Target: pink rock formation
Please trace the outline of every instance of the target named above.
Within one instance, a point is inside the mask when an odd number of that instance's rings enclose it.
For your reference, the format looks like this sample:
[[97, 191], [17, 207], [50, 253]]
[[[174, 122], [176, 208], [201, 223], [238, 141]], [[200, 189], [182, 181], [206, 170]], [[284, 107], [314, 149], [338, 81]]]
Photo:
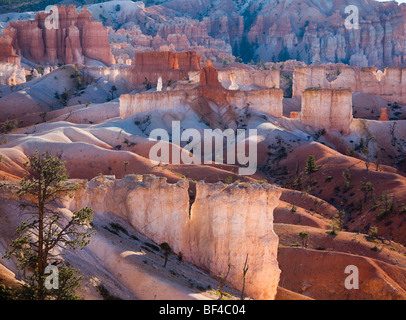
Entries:
[[217, 88], [223, 87], [222, 86], [218, 79], [218, 75], [217, 71], [213, 66], [211, 61], [207, 60], [205, 63], [204, 67], [200, 73], [200, 79], [199, 86], [202, 87], [208, 87], [206, 86]]
[[[218, 0], [213, 7], [210, 1], [192, 0], [188, 2], [183, 0], [173, 0], [171, 1], [159, 1], [159, 5], [151, 6], [138, 11], [137, 19], [130, 15], [128, 19], [120, 22], [136, 21], [141, 27], [145, 22], [145, 16], [160, 16], [154, 21], [149, 21], [142, 29], [144, 35], [150, 34], [146, 30], [151, 29], [157, 32], [157, 37], [153, 43], [153, 48], [158, 51], [161, 46], [185, 48], [189, 42], [191, 48], [186, 50], [197, 50], [200, 46], [203, 50], [198, 53], [214, 62], [218, 55], [210, 56], [209, 50], [220, 51], [233, 54], [242, 57], [247, 63], [257, 55], [266, 61], [278, 61], [290, 59], [298, 59], [309, 64], [319, 61], [348, 63], [362, 67], [369, 66], [385, 67], [390, 66], [404, 66], [406, 62], [406, 47], [404, 46], [406, 13], [406, 5], [393, 2], [364, 1], [360, 0], [348, 1], [326, 0], [321, 3], [310, 0], [297, 1], [283, 0], [270, 2]], [[345, 20], [349, 16], [344, 10], [347, 5], [354, 5], [359, 8], [360, 22], [360, 30], [348, 30], [345, 26]]]
[[191, 71], [199, 71], [201, 68], [201, 59], [196, 52], [186, 52], [178, 53], [166, 51], [167, 52], [150, 52], [136, 53], [135, 57], [134, 66], [128, 80], [135, 87], [142, 85], [146, 79], [152, 84], [156, 85], [160, 76], [164, 84], [168, 83], [168, 81], [177, 81], [188, 77], [188, 73]]
[[0, 62], [5, 62], [20, 66], [21, 57], [15, 54], [12, 44], [12, 38], [9, 36], [2, 36], [4, 37], [0, 37]]
[[15, 21], [11, 22], [8, 28], [4, 29], [4, 35], [9, 35], [12, 39], [12, 45], [16, 49], [17, 53], [34, 62], [43, 64], [48, 63], [52, 64], [61, 63], [70, 64], [83, 63], [85, 57], [101, 61], [106, 65], [110, 65], [114, 63], [114, 59], [111, 53], [107, 33], [100, 22], [91, 20], [91, 14], [84, 8], [80, 14], [77, 13], [75, 6], [71, 5], [68, 7], [61, 5], [58, 10], [59, 14], [59, 29], [46, 29], [45, 22], [49, 14], [45, 12], [39, 12], [32, 21]]

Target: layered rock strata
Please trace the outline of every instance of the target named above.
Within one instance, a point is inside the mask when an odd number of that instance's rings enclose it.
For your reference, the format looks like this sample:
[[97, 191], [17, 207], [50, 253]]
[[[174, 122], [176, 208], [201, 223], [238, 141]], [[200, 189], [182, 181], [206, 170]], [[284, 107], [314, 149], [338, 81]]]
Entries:
[[201, 59], [196, 52], [186, 52], [178, 53], [167, 51], [165, 52], [150, 52], [136, 53], [134, 64], [132, 71], [128, 76], [128, 80], [134, 87], [149, 83], [154, 86], [157, 85], [158, 80], [161, 76], [163, 84], [166, 84], [188, 78], [188, 73], [192, 71], [201, 71]]
[[[223, 113], [232, 112], [233, 108], [241, 109], [249, 107], [275, 117], [282, 117], [283, 113], [283, 107], [282, 103], [283, 95], [283, 91], [279, 89], [261, 89], [245, 91], [241, 90], [228, 90], [223, 87], [218, 79], [218, 74], [216, 69], [212, 66], [211, 62], [206, 62], [205, 66], [200, 72], [200, 76], [199, 85], [193, 89], [177, 91], [147, 92], [132, 95], [128, 94], [120, 96], [120, 112], [122, 119], [138, 112], [146, 112], [158, 109], [169, 109], [183, 106], [190, 108], [200, 101], [204, 104], [208, 104], [213, 103]], [[155, 75], [159, 76], [160, 72]], [[201, 105], [198, 109], [202, 109]]]
[[402, 104], [406, 104], [406, 68], [386, 68], [384, 72], [378, 71], [374, 68], [363, 68], [361, 69], [348, 67], [340, 68], [340, 73], [334, 81], [329, 82], [326, 77], [326, 71], [325, 67], [319, 66], [309, 66], [307, 67], [296, 67], [294, 71], [293, 80], [293, 97], [300, 97], [306, 89], [314, 87], [335, 89], [344, 88], [349, 88], [354, 92], [361, 92], [373, 95], [378, 96], [391, 102], [397, 102]]
[[73, 199], [66, 199], [63, 204], [72, 211], [87, 206], [92, 207], [96, 215], [113, 212], [125, 219], [138, 231], [158, 244], [167, 242], [175, 253], [181, 252], [185, 260], [207, 271], [213, 276], [225, 274], [230, 266], [229, 283], [237, 289], [241, 289], [243, 279], [241, 275], [245, 261], [248, 256], [249, 270], [246, 276], [245, 293], [256, 299], [275, 299], [280, 272], [277, 261], [278, 238], [273, 230], [273, 210], [278, 205], [281, 191], [271, 185], [242, 183], [235, 185], [197, 183], [195, 200], [190, 210], [188, 182], [183, 180], [175, 184], [167, 184], [166, 179], [152, 176], [130, 175], [118, 181], [112, 177], [97, 177], [90, 181], [80, 181], [81, 187]]
[[329, 89], [309, 88], [303, 93], [300, 120], [303, 124], [308, 125], [316, 129], [335, 130], [347, 135], [350, 133], [350, 128], [353, 117], [352, 116], [352, 94], [350, 90], [344, 89]]
[[84, 63], [85, 58], [97, 60], [107, 65], [114, 64], [114, 58], [111, 54], [107, 31], [100, 22], [92, 20], [90, 12], [84, 7], [81, 13], [78, 13], [75, 6], [71, 5], [68, 7], [61, 5], [58, 9], [58, 28], [47, 28], [46, 23], [47, 19], [51, 13], [44, 12], [40, 12], [36, 15], [34, 20], [22, 21], [14, 21], [10, 22], [9, 26], [3, 30], [3, 36], [12, 38], [12, 45], [18, 54], [31, 61], [42, 64], [55, 64], [59, 63], [68, 64], [79, 64]]

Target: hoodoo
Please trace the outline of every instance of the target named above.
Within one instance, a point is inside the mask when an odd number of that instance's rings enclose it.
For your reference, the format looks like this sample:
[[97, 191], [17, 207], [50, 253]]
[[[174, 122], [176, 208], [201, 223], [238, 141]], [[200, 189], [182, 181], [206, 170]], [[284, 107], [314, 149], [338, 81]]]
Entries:
[[92, 20], [90, 12], [84, 7], [81, 13], [78, 13], [74, 5], [67, 6], [63, 5], [58, 7], [59, 23], [58, 29], [47, 28], [45, 24], [46, 19], [52, 13], [40, 12], [36, 15], [34, 20], [24, 21], [14, 21], [10, 22], [9, 26], [3, 30], [3, 39], [8, 36], [11, 37], [11, 44], [18, 54], [31, 61], [42, 64], [55, 64], [59, 63], [68, 64], [79, 64], [84, 63], [85, 58], [97, 60], [107, 65], [114, 64], [114, 57], [112, 56], [108, 39], [107, 29], [103, 27], [101, 23]]

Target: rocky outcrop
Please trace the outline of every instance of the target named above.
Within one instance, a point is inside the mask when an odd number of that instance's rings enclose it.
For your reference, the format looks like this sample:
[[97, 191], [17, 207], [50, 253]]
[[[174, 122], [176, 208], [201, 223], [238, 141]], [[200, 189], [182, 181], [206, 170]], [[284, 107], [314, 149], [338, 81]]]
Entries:
[[21, 57], [16, 54], [15, 55], [14, 49], [12, 45], [12, 38], [9, 36], [3, 36], [5, 37], [0, 37], [0, 62], [4, 62], [8, 63], [13, 64], [19, 67], [21, 61]]
[[159, 78], [161, 77], [164, 84], [170, 82], [177, 81], [188, 78], [188, 73], [192, 71], [197, 71], [201, 70], [201, 59], [196, 52], [186, 52], [178, 53], [168, 51], [164, 52], [149, 52], [137, 53], [135, 56], [134, 66], [131, 73], [128, 78], [128, 80], [134, 87], [149, 83], [155, 86], [157, 83]]
[[3, 34], [12, 38], [12, 45], [18, 54], [36, 63], [47, 64], [55, 64], [60, 63], [69, 64], [84, 63], [85, 58], [95, 59], [109, 65], [114, 64], [114, 59], [111, 53], [108, 38], [107, 31], [100, 22], [92, 21], [90, 12], [83, 8], [81, 13], [77, 12], [75, 6], [72, 5], [68, 7], [62, 5], [58, 8], [59, 20], [59, 25], [58, 29], [46, 29], [45, 22], [50, 13], [40, 12], [35, 16], [35, 20], [10, 22], [9, 27], [3, 30]]
[[197, 183], [196, 198], [190, 210], [188, 187], [188, 182], [183, 180], [175, 184], [167, 184], [166, 179], [151, 176], [130, 175], [118, 181], [111, 176], [95, 178], [89, 182], [80, 180], [81, 187], [73, 199], [65, 199], [63, 205], [74, 211], [86, 206], [92, 207], [96, 215], [113, 212], [125, 219], [138, 231], [157, 243], [167, 242], [175, 253], [181, 252], [184, 260], [204, 269], [214, 276], [226, 273], [229, 264], [231, 266], [228, 281], [237, 289], [241, 289], [243, 279], [241, 275], [246, 257], [248, 256], [249, 270], [246, 276], [245, 293], [256, 299], [275, 299], [280, 272], [277, 261], [278, 238], [273, 230], [273, 210], [278, 205], [281, 192], [273, 186], [243, 183], [233, 185]]
[[1, 62], [0, 63], [0, 84], [10, 85], [11, 86], [19, 84], [26, 82], [25, 72], [24, 68], [22, 68], [17, 65], [9, 63]]
[[280, 88], [280, 70], [264, 70], [241, 68], [229, 68], [225, 69], [218, 70], [218, 76], [219, 80], [225, 88], [229, 88], [232, 83], [231, 77], [233, 77], [235, 85], [244, 90], [256, 89], [261, 88]]
[[214, 89], [209, 87], [205, 88], [177, 91], [149, 92], [134, 94], [125, 94], [120, 96], [120, 112], [121, 118], [125, 118], [133, 114], [162, 109], [161, 110], [182, 107], [191, 108], [196, 100], [202, 97], [211, 102], [218, 110], [233, 109], [242, 109], [248, 106], [253, 109], [270, 115], [276, 117], [282, 117], [283, 113], [283, 104], [282, 106], [283, 92], [279, 89], [263, 89], [247, 91], [233, 91], [220, 88]]
[[308, 125], [316, 129], [335, 130], [341, 132], [345, 135], [350, 134], [350, 127], [352, 120], [352, 94], [350, 90], [343, 89], [339, 90], [329, 89], [310, 88], [303, 93], [300, 120], [303, 124]]
[[294, 71], [293, 80], [293, 97], [300, 97], [306, 89], [315, 87], [336, 89], [343, 88], [349, 88], [354, 92], [361, 92], [377, 96], [392, 102], [397, 102], [402, 104], [406, 104], [406, 68], [386, 68], [384, 72], [378, 71], [374, 68], [364, 68], [360, 69], [356, 68], [346, 67], [339, 69], [339, 74], [335, 80], [329, 82], [326, 77], [326, 68], [323, 66], [314, 67], [313, 65], [306, 67], [296, 67]]
[[217, 70], [213, 67], [212, 63], [209, 59], [208, 61], [206, 61], [203, 69], [200, 73], [200, 77], [199, 86], [202, 87], [207, 87], [220, 88], [222, 87], [219, 81], [218, 76]]
[[[204, 68], [199, 71], [199, 83], [197, 87], [183, 90], [173, 90], [157, 92], [149, 92], [139, 93], [134, 95], [128, 94], [120, 96], [120, 114], [122, 119], [139, 112], [146, 112], [159, 109], [168, 109], [180, 107], [192, 108], [200, 114], [201, 109], [207, 109], [208, 113], [211, 107], [217, 108], [220, 114], [230, 114], [230, 124], [234, 122], [231, 115], [232, 110], [249, 107], [275, 117], [282, 117], [283, 113], [283, 107], [282, 103], [283, 95], [283, 91], [279, 89], [260, 89], [244, 91], [242, 90], [228, 90], [223, 87], [218, 79], [218, 73], [210, 61], [206, 61]], [[141, 70], [138, 75], [144, 75], [156, 76], [157, 80], [161, 74], [164, 82], [167, 75], [164, 71], [145, 71], [141, 66]], [[165, 53], [167, 59], [163, 60], [167, 66], [177, 65], [170, 57], [174, 57], [178, 54], [172, 53]], [[167, 69], [169, 72], [181, 70], [181, 66], [179, 69]], [[189, 75], [193, 72], [188, 72]], [[175, 73], [168, 73], [172, 75]]]

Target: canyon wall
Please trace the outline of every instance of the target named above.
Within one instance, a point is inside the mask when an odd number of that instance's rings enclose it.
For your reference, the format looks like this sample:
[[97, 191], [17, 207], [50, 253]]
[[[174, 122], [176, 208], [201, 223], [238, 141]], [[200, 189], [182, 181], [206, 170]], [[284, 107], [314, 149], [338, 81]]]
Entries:
[[218, 70], [218, 78], [224, 87], [228, 89], [232, 82], [231, 80], [232, 74], [235, 77], [234, 82], [242, 89], [249, 89], [250, 87], [267, 88], [280, 88], [280, 70], [249, 70], [241, 68], [242, 69]]
[[[198, 100], [205, 99], [205, 103], [212, 102], [219, 110], [233, 108], [242, 109], [248, 107], [270, 115], [276, 117], [282, 117], [283, 113], [283, 91], [280, 89], [261, 89], [245, 91], [241, 90], [227, 90], [221, 84], [218, 78], [218, 73], [210, 61], [206, 61], [204, 68], [199, 71], [199, 85], [193, 89], [146, 92], [140, 93], [134, 95], [128, 94], [120, 96], [120, 116], [124, 118], [136, 113], [142, 112], [146, 112], [158, 109], [167, 109], [179, 107], [185, 107], [189, 108], [195, 106]], [[163, 72], [156, 72], [158, 78]], [[165, 60], [171, 65], [171, 60]]]
[[160, 109], [162, 110], [180, 107], [189, 105], [194, 100], [198, 98], [198, 94], [197, 90], [186, 90], [184, 91], [172, 91], [150, 92], [146, 92], [134, 94], [125, 94], [120, 96], [120, 115], [123, 119], [136, 113], [147, 112]]
[[14, 21], [10, 22], [9, 26], [3, 30], [3, 37], [7, 36], [12, 38], [12, 45], [18, 54], [31, 61], [41, 64], [80, 64], [84, 63], [85, 58], [94, 59], [100, 61], [106, 65], [110, 65], [114, 63], [114, 59], [111, 53], [108, 38], [107, 30], [103, 27], [101, 22], [91, 20], [91, 15], [84, 6], [81, 13], [78, 13], [75, 6], [71, 5], [68, 7], [62, 5], [58, 7], [59, 21], [59, 27], [56, 29], [47, 29], [45, 25], [46, 20], [50, 14], [46, 12], [40, 12], [36, 15], [34, 20], [20, 21]]
[[329, 82], [326, 77], [326, 71], [325, 67], [319, 66], [310, 66], [306, 67], [295, 67], [293, 78], [293, 97], [301, 96], [306, 89], [315, 87], [335, 89], [344, 88], [349, 88], [354, 92], [361, 92], [373, 95], [378, 96], [391, 102], [397, 102], [401, 104], [406, 104], [406, 68], [386, 68], [384, 72], [378, 71], [374, 68], [362, 68], [362, 69], [347, 67], [341, 68], [339, 74], [335, 80]]
[[301, 109], [300, 120], [303, 124], [311, 126], [315, 129], [336, 130], [347, 136], [350, 132], [350, 126], [353, 118], [352, 115], [352, 94], [350, 90], [344, 89], [327, 89], [312, 88], [305, 90], [302, 96], [302, 105]]
[[127, 80], [135, 87], [145, 84], [148, 82], [152, 85], [156, 86], [156, 85], [160, 76], [164, 84], [165, 84], [184, 79], [188, 79], [188, 73], [192, 71], [201, 71], [201, 57], [195, 52], [186, 52], [178, 53], [167, 51], [163, 51], [161, 52], [148, 52], [136, 53], [134, 63], [132, 70], [128, 75]]
[[[406, 4], [399, 4], [394, 1], [386, 2], [355, 0], [327, 0], [323, 1], [305, 0], [298, 1], [286, 0], [271, 1], [259, 0], [247, 0], [241, 1], [219, 0], [215, 2], [206, 0], [159, 0], [153, 5], [141, 7], [139, 3], [133, 3], [139, 9], [133, 14], [122, 14], [120, 19], [109, 19], [114, 29], [123, 24], [128, 30], [135, 25], [139, 26], [138, 33], [134, 35], [132, 45], [136, 48], [160, 50], [174, 50], [178, 51], [191, 50], [198, 51], [203, 57], [220, 62], [223, 58], [219, 53], [233, 54], [242, 58], [244, 62], [257, 61], [285, 61], [291, 59], [297, 59], [308, 64], [321, 62], [328, 63], [344, 63], [361, 67], [372, 66], [382, 67], [395, 66], [406, 66], [406, 48], [404, 40], [406, 33]], [[348, 5], [355, 5], [359, 10], [359, 29], [346, 28], [345, 21], [350, 15], [344, 11]], [[98, 10], [98, 3], [94, 10]]]
[[125, 118], [133, 114], [161, 109], [167, 109], [179, 107], [185, 107], [190, 108], [194, 102], [200, 97], [204, 97], [215, 103], [220, 108], [227, 106], [235, 107], [241, 109], [248, 107], [270, 115], [276, 117], [282, 117], [283, 113], [283, 107], [282, 103], [283, 95], [283, 91], [279, 89], [265, 89], [245, 91], [232, 91], [220, 88], [199, 88], [195, 89], [176, 91], [148, 92], [134, 94], [125, 94], [120, 96], [120, 114], [121, 118]]
[[81, 187], [74, 198], [64, 198], [63, 205], [73, 212], [87, 205], [92, 207], [96, 215], [113, 212], [125, 219], [138, 231], [157, 243], [167, 242], [175, 254], [182, 252], [184, 260], [193, 264], [215, 276], [226, 273], [229, 263], [231, 267], [228, 282], [237, 289], [241, 290], [243, 280], [241, 275], [246, 257], [248, 256], [249, 271], [246, 276], [246, 294], [256, 299], [275, 299], [280, 272], [277, 261], [278, 238], [273, 230], [273, 210], [278, 205], [281, 191], [268, 184], [253, 184], [245, 183], [226, 185], [222, 183], [210, 184], [199, 182], [196, 187], [196, 198], [190, 210], [188, 184], [184, 179], [174, 184], [167, 184], [166, 179], [147, 175], [129, 175], [122, 179], [114, 179], [114, 176], [103, 176], [97, 177], [88, 182], [84, 180], [77, 181]]

